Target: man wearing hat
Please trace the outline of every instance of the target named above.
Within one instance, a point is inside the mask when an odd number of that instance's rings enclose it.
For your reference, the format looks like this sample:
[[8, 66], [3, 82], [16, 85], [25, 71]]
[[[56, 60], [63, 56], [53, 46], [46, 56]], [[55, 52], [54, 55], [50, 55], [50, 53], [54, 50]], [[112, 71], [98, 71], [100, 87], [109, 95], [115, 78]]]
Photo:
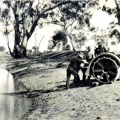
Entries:
[[74, 77], [74, 82], [77, 86], [81, 86], [80, 85], [82, 82], [80, 80], [79, 74], [78, 73], [81, 68], [82, 71], [82, 67], [80, 66], [82, 63], [87, 64], [89, 63], [87, 61], [82, 58], [84, 58], [84, 54], [82, 52], [78, 54], [77, 57], [71, 59], [70, 62], [70, 63], [67, 68], [67, 77], [66, 84], [66, 88], [69, 89], [69, 82], [71, 75], [71, 73]]
[[101, 53], [106, 52], [108, 51], [104, 48], [106, 47], [103, 47], [101, 42], [98, 42], [98, 46], [95, 50], [95, 56], [99, 55]]

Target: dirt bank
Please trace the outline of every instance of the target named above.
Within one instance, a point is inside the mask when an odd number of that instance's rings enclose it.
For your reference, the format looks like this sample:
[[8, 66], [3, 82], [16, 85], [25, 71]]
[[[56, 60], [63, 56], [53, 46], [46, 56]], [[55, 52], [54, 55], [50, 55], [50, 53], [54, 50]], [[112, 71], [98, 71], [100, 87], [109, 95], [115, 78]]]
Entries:
[[[77, 88], [73, 86], [70, 90], [66, 90], [65, 87], [66, 69], [68, 62], [63, 62], [61, 66], [57, 65], [61, 63], [59, 62], [53, 62], [49, 61], [45, 62], [42, 62], [38, 60], [28, 59], [15, 60], [10, 58], [11, 57], [7, 57], [7, 68], [14, 76], [16, 82], [17, 80], [16, 87], [16, 92], [12, 94], [16, 95], [14, 96], [24, 97], [28, 98], [32, 100], [32, 104], [30, 108], [23, 114], [25, 115], [18, 117], [22, 120], [26, 119], [31, 120], [85, 120], [119, 120], [120, 116], [119, 112], [120, 110], [120, 82], [118, 81], [117, 81], [112, 84], [105, 84], [100, 86], [94, 87], [91, 88], [90, 86], [82, 87]], [[71, 78], [71, 83], [73, 80], [73, 78]]]

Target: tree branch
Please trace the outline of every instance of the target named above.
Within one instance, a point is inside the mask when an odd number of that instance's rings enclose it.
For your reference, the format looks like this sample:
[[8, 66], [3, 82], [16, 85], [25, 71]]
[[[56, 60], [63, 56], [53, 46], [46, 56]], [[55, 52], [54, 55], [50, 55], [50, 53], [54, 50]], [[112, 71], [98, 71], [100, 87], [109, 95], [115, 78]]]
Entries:
[[60, 22], [54, 21], [50, 22], [44, 22], [41, 24], [53, 24], [58, 25], [62, 27], [64, 27], [64, 25], [60, 24], [58, 23]]
[[29, 34], [29, 38], [31, 35], [34, 31], [41, 16], [45, 13], [58, 7], [65, 4], [72, 3], [70, 4], [77, 2], [82, 2], [80, 1], [72, 1], [68, 0], [70, 1], [65, 1], [61, 2], [56, 5], [52, 6], [53, 7], [48, 8], [40, 13], [34, 22], [31, 28]]
[[70, 4], [77, 2], [82, 2], [80, 1], [72, 1], [71, 0], [67, 1], [61, 2], [56, 5], [49, 8], [41, 12], [43, 13], [40, 14], [44, 14], [44, 13], [54, 9], [65, 4], [72, 3]]

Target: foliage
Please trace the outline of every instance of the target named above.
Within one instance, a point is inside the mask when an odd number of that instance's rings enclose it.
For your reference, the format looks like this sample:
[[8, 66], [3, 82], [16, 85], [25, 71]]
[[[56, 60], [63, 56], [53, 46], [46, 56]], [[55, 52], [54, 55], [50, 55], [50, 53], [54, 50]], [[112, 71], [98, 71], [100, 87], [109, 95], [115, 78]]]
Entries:
[[[113, 0], [116, 6], [115, 7], [111, 7], [107, 6], [108, 0], [103, 0], [105, 4], [101, 6], [100, 2], [102, 1], [100, 0], [99, 1], [93, 0], [82, 0], [77, 1], [71, 0], [63, 1], [58, 1], [52, 0], [54, 1], [44, 0], [12, 0], [14, 1], [8, 0], [3, 0], [5, 7], [1, 7], [1, 19], [0, 19], [5, 26], [5, 28], [3, 28], [3, 33], [7, 36], [11, 33], [13, 34], [14, 40], [14, 49], [16, 45], [19, 45], [21, 49], [24, 46], [26, 48], [28, 42], [34, 31], [38, 28], [44, 27], [44, 24], [56, 24], [62, 27], [62, 31], [57, 31], [53, 37], [53, 46], [54, 46], [61, 41], [62, 41], [64, 45], [68, 43], [68, 40], [70, 40], [73, 47], [75, 50], [75, 46], [74, 43], [78, 43], [82, 46], [86, 40], [90, 33], [92, 33], [92, 38], [98, 41], [100, 37], [107, 39], [107, 37], [112, 37], [113, 35], [118, 36], [118, 40], [120, 37], [119, 29], [120, 21], [120, 10], [119, 6], [120, 2], [119, 0]], [[93, 26], [92, 26], [90, 21], [95, 10], [99, 10], [103, 11], [109, 15], [113, 15], [117, 18], [118, 22], [112, 24], [111, 22], [109, 25], [109, 27], [105, 33], [104, 29], [102, 32]]]
[[[63, 28], [62, 30], [62, 32], [63, 30], [67, 37], [67, 41], [68, 39], [72, 42], [71, 43], [74, 51], [76, 49], [74, 43], [79, 40], [80, 44], [83, 44], [85, 40], [85, 39], [82, 38], [85, 36], [84, 33], [86, 31], [82, 30], [86, 27], [90, 28], [90, 22], [89, 22], [91, 17], [91, 13], [87, 10], [87, 6], [89, 3], [88, 1], [84, 1], [84, 0], [80, 2], [75, 2], [72, 4], [68, 4], [60, 6], [56, 9], [55, 8], [56, 12], [54, 12], [54, 16], [50, 16], [55, 20], [53, 21], [52, 19], [51, 23], [59, 25]], [[94, 6], [97, 4], [95, 2]], [[91, 4], [89, 6], [93, 7]], [[81, 33], [81, 37], [80, 35]]]
[[[71, 3], [71, 4], [75, 2], [73, 1], [60, 1], [56, 3], [52, 2], [48, 1], [50, 0], [43, 1], [45, 0], [37, 0], [39, 1], [33, 0], [12, 0], [14, 1], [8, 0], [3, 0], [3, 2], [5, 6], [3, 10], [2, 11], [2, 19], [1, 19], [4, 24], [4, 18], [7, 22], [7, 26], [11, 26], [12, 27], [8, 27], [13, 29], [14, 39], [14, 49], [16, 45], [22, 46], [26, 47], [29, 39], [30, 38], [37, 27], [42, 27], [46, 19], [50, 20], [48, 19], [49, 15], [52, 16], [54, 16], [54, 12], [51, 11], [56, 8], [65, 4]], [[16, 57], [16, 55], [16, 51], [14, 51], [15, 52], [14, 54], [10, 54], [14, 57]], [[37, 4], [34, 3], [37, 2]], [[6, 26], [6, 21], [5, 24]]]
[[35, 54], [39, 53], [38, 52], [39, 47], [37, 46], [33, 46], [32, 49], [33, 49], [33, 53]]
[[0, 46], [0, 51], [4, 52], [5, 51], [5, 47], [4, 46]]
[[64, 45], [65, 45], [67, 41], [66, 36], [66, 34], [65, 33], [61, 31], [57, 31], [53, 37], [52, 36], [53, 40], [54, 46], [56, 46], [56, 44], [60, 42], [61, 41], [62, 41]]

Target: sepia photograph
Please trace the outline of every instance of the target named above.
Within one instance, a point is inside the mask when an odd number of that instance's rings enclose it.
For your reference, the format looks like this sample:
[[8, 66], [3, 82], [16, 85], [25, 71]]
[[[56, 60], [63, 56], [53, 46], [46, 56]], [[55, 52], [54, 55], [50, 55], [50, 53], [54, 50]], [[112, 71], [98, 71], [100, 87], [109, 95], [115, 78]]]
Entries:
[[0, 74], [0, 120], [120, 120], [120, 84], [120, 11], [120, 0], [0, 0]]

